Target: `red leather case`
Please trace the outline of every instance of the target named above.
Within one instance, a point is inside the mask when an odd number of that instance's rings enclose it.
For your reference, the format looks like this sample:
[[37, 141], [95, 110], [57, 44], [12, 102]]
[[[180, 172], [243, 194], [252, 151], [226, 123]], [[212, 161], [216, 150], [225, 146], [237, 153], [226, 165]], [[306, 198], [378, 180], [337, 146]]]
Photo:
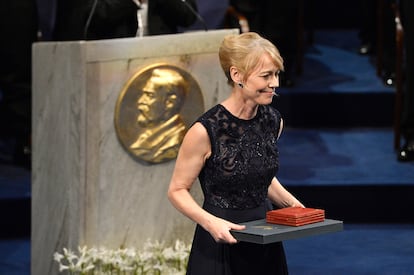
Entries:
[[325, 211], [322, 209], [313, 208], [289, 207], [280, 209], [268, 211], [266, 215], [266, 222], [276, 224], [288, 225], [293, 226], [298, 226], [318, 222], [325, 221]]

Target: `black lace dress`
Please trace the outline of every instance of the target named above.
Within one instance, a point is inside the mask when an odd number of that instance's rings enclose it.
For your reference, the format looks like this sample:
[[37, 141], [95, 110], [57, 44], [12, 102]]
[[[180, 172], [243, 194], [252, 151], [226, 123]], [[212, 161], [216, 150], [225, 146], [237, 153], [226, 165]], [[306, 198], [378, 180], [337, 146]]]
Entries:
[[[204, 196], [203, 208], [215, 215], [235, 223], [239, 223], [264, 218], [269, 204], [267, 200], [267, 190], [278, 169], [278, 158], [277, 139], [281, 118], [279, 112], [270, 106], [259, 106], [256, 117], [249, 120], [243, 120], [234, 116], [221, 105], [216, 105], [198, 119], [207, 130], [211, 143], [212, 154], [205, 164], [199, 176], [200, 182]], [[242, 242], [233, 245], [216, 243], [210, 234], [197, 224], [186, 274], [197, 275], [242, 275], [287, 274], [287, 265], [282, 243], [276, 243], [264, 245]]]

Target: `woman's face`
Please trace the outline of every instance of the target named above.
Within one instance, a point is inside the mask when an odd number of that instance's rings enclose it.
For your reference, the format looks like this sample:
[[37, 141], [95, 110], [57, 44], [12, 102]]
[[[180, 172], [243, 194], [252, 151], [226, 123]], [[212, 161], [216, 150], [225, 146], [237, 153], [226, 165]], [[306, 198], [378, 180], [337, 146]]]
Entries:
[[258, 65], [250, 75], [247, 79], [244, 85], [245, 89], [242, 89], [245, 91], [245, 95], [251, 98], [258, 104], [264, 105], [272, 103], [272, 97], [274, 96], [274, 92], [277, 87], [279, 87], [279, 69], [272, 61], [272, 60], [268, 54], [265, 54], [262, 58]]

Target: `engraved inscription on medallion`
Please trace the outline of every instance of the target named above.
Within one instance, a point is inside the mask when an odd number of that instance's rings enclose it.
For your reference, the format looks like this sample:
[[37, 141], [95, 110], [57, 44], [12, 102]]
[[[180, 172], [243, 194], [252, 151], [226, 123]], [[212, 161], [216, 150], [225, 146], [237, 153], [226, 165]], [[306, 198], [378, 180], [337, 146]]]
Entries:
[[192, 76], [187, 72], [179, 67], [167, 64], [157, 64], [146, 68], [140, 71], [129, 80], [121, 92], [116, 105], [115, 116], [115, 127], [118, 138], [125, 150], [138, 160], [147, 163], [153, 164], [165, 162], [176, 158], [182, 140], [188, 128], [204, 110], [204, 103], [200, 87]]

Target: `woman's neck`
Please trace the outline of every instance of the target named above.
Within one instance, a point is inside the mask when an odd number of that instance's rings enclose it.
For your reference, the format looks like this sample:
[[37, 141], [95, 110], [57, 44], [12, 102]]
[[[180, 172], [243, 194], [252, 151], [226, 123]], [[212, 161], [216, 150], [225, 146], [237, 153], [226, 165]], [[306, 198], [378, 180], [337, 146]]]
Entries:
[[232, 95], [221, 103], [232, 115], [241, 119], [247, 120], [251, 119], [255, 117], [257, 112], [258, 106], [256, 103], [252, 104], [251, 102], [244, 100], [234, 95]]

